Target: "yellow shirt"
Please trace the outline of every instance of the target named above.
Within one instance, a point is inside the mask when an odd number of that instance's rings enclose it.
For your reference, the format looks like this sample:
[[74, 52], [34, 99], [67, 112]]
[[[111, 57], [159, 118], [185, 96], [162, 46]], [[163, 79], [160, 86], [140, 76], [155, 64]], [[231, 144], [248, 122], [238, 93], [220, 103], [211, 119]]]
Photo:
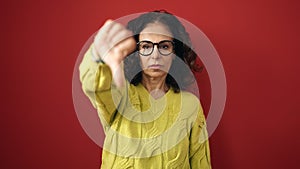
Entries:
[[88, 97], [95, 108], [96, 108], [106, 136], [103, 147], [101, 168], [104, 169], [168, 169], [211, 169], [209, 144], [204, 114], [198, 98], [191, 93], [182, 91], [176, 94], [171, 88], [163, 97], [155, 100], [141, 84], [135, 86], [128, 83], [124, 89], [116, 88], [112, 81], [112, 75], [109, 67], [102, 63], [97, 63], [92, 61], [91, 50], [88, 50], [80, 66], [80, 78], [84, 92]]

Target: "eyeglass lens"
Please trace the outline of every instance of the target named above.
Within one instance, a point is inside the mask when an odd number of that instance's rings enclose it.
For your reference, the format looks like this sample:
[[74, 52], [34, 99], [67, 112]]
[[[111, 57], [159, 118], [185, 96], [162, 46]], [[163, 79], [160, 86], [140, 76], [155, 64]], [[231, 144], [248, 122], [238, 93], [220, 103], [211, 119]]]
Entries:
[[151, 55], [154, 49], [154, 46], [157, 45], [158, 47], [159, 53], [166, 56], [167, 55], [171, 54], [173, 52], [174, 48], [173, 42], [168, 40], [166, 40], [158, 43], [154, 43], [150, 41], [140, 41], [138, 44], [138, 50], [140, 54], [146, 56]]

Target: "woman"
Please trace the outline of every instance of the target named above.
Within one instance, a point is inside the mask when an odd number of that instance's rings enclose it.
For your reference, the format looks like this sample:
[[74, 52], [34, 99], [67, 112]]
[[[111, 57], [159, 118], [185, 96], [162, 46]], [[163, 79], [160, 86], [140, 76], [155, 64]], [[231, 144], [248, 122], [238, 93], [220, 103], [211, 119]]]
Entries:
[[211, 169], [209, 146], [204, 114], [198, 99], [192, 94], [183, 90], [191, 81], [191, 72], [199, 69], [194, 65], [196, 57], [195, 53], [190, 49], [190, 39], [183, 26], [176, 17], [165, 11], [155, 11], [141, 15], [128, 23], [127, 28], [118, 23], [108, 20], [100, 29], [95, 37], [94, 42], [86, 54], [80, 66], [80, 76], [83, 90], [97, 110], [106, 135], [102, 155], [102, 169], [123, 169], [127, 168], [148, 169], [172, 168], [189, 169]]

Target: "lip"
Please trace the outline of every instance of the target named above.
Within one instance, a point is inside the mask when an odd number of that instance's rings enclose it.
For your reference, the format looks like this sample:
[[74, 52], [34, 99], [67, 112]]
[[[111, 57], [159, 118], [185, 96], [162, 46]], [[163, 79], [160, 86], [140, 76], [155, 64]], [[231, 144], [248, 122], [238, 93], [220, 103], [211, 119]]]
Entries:
[[153, 64], [147, 67], [150, 69], [160, 69], [164, 66], [163, 65], [157, 64]]

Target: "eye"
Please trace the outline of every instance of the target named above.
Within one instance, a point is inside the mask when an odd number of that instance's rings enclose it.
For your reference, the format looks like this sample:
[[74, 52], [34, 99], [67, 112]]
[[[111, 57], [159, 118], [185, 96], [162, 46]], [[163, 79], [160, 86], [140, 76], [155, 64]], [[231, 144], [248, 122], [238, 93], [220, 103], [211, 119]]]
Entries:
[[153, 44], [148, 42], [141, 42], [139, 45], [139, 50], [151, 50], [153, 48]]
[[161, 48], [164, 49], [169, 49], [171, 47], [169, 46], [170, 45], [165, 44], [161, 45]]
[[147, 49], [151, 48], [151, 45], [149, 44], [145, 44], [141, 45], [142, 50], [143, 49]]
[[170, 42], [163, 42], [159, 44], [159, 48], [161, 49], [168, 50], [172, 49], [172, 43]]

